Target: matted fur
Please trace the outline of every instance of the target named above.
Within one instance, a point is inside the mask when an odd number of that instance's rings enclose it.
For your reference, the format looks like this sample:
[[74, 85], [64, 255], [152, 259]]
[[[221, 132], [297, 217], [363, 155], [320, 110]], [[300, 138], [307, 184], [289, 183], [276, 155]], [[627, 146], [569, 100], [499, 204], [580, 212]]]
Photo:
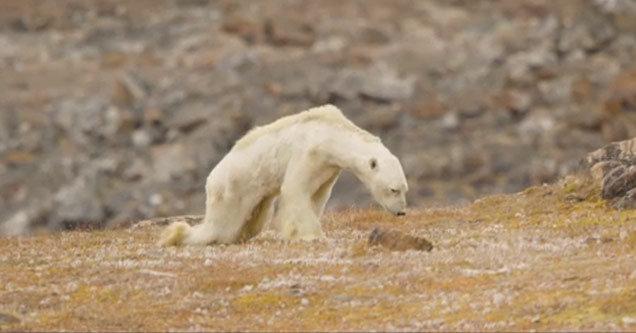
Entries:
[[241, 149], [248, 146], [259, 138], [270, 133], [274, 133], [291, 126], [295, 124], [314, 121], [328, 123], [335, 126], [340, 126], [344, 129], [358, 133], [361, 137], [370, 142], [376, 141], [381, 142], [380, 138], [358, 127], [343, 115], [340, 109], [330, 104], [327, 104], [322, 106], [316, 107], [291, 115], [283, 117], [267, 125], [255, 127], [251, 130], [243, 137], [236, 142], [233, 149]]

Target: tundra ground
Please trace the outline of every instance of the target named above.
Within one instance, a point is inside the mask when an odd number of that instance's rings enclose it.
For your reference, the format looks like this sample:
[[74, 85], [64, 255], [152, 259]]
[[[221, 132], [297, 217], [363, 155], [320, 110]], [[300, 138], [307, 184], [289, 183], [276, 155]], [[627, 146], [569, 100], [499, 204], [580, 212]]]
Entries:
[[[521, 193], [487, 197], [465, 207], [421, 209], [399, 219], [377, 210], [353, 210], [329, 213], [323, 223], [329, 240], [316, 242], [283, 242], [270, 230], [244, 244], [198, 247], [162, 248], [154, 245], [162, 226], [148, 221], [124, 230], [80, 231], [41, 236], [0, 238], [0, 329], [5, 330], [125, 330], [144, 331], [175, 330], [507, 330], [636, 330], [636, 211], [615, 211], [599, 198], [598, 192], [589, 182], [572, 178], [559, 184], [530, 188]], [[436, 247], [430, 252], [411, 251], [395, 252], [367, 245], [368, 234], [374, 227], [388, 227], [429, 239]]]

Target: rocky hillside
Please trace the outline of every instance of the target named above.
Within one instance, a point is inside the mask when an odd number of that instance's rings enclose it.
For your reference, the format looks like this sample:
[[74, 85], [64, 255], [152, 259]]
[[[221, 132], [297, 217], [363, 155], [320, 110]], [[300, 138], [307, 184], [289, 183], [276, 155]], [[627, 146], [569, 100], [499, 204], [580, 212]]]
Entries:
[[[529, 1], [225, 1], [3, 0], [0, 4], [0, 202], [0, 221], [10, 222], [14, 233], [65, 228], [112, 226], [154, 216], [203, 213], [203, 178], [239, 136], [253, 125], [266, 123], [280, 116], [328, 102], [336, 104], [358, 124], [381, 136], [388, 147], [401, 157], [412, 189], [409, 199], [413, 206], [450, 202], [466, 202], [486, 194], [518, 191], [530, 185], [554, 181], [576, 167], [582, 155], [609, 142], [636, 136], [636, 3], [628, 0], [566, 1], [533, 0]], [[369, 204], [370, 196], [350, 175], [338, 182], [331, 208]]]

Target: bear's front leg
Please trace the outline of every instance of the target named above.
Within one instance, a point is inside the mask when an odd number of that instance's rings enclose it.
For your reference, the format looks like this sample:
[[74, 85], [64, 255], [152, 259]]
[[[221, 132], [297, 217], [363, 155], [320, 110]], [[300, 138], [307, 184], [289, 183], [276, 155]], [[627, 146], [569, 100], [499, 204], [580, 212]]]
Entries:
[[322, 183], [321, 177], [315, 177], [320, 173], [321, 166], [316, 160], [315, 152], [309, 151], [297, 159], [291, 161], [287, 167], [281, 187], [279, 199], [279, 206], [276, 215], [276, 221], [278, 229], [282, 236], [287, 239], [313, 240], [325, 238], [325, 235], [321, 227], [320, 222], [313, 206], [312, 196]]
[[281, 193], [277, 215], [277, 219], [278, 229], [282, 237], [289, 240], [303, 240], [308, 241], [326, 238], [322, 229], [319, 221], [312, 208], [309, 198], [289, 197], [283, 196]]

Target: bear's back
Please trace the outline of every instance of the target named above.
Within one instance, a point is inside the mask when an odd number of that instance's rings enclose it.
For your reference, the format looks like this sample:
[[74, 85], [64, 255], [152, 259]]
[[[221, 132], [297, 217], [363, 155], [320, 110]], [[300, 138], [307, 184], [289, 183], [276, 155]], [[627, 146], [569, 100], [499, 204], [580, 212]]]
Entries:
[[279, 132], [298, 124], [316, 121], [325, 123], [347, 130], [351, 131], [371, 141], [379, 141], [379, 139], [368, 132], [360, 128], [346, 118], [340, 109], [330, 104], [317, 107], [291, 115], [283, 117], [269, 124], [256, 127], [251, 130], [244, 136], [236, 142], [232, 150], [236, 150], [244, 148], [252, 144], [262, 136]]

